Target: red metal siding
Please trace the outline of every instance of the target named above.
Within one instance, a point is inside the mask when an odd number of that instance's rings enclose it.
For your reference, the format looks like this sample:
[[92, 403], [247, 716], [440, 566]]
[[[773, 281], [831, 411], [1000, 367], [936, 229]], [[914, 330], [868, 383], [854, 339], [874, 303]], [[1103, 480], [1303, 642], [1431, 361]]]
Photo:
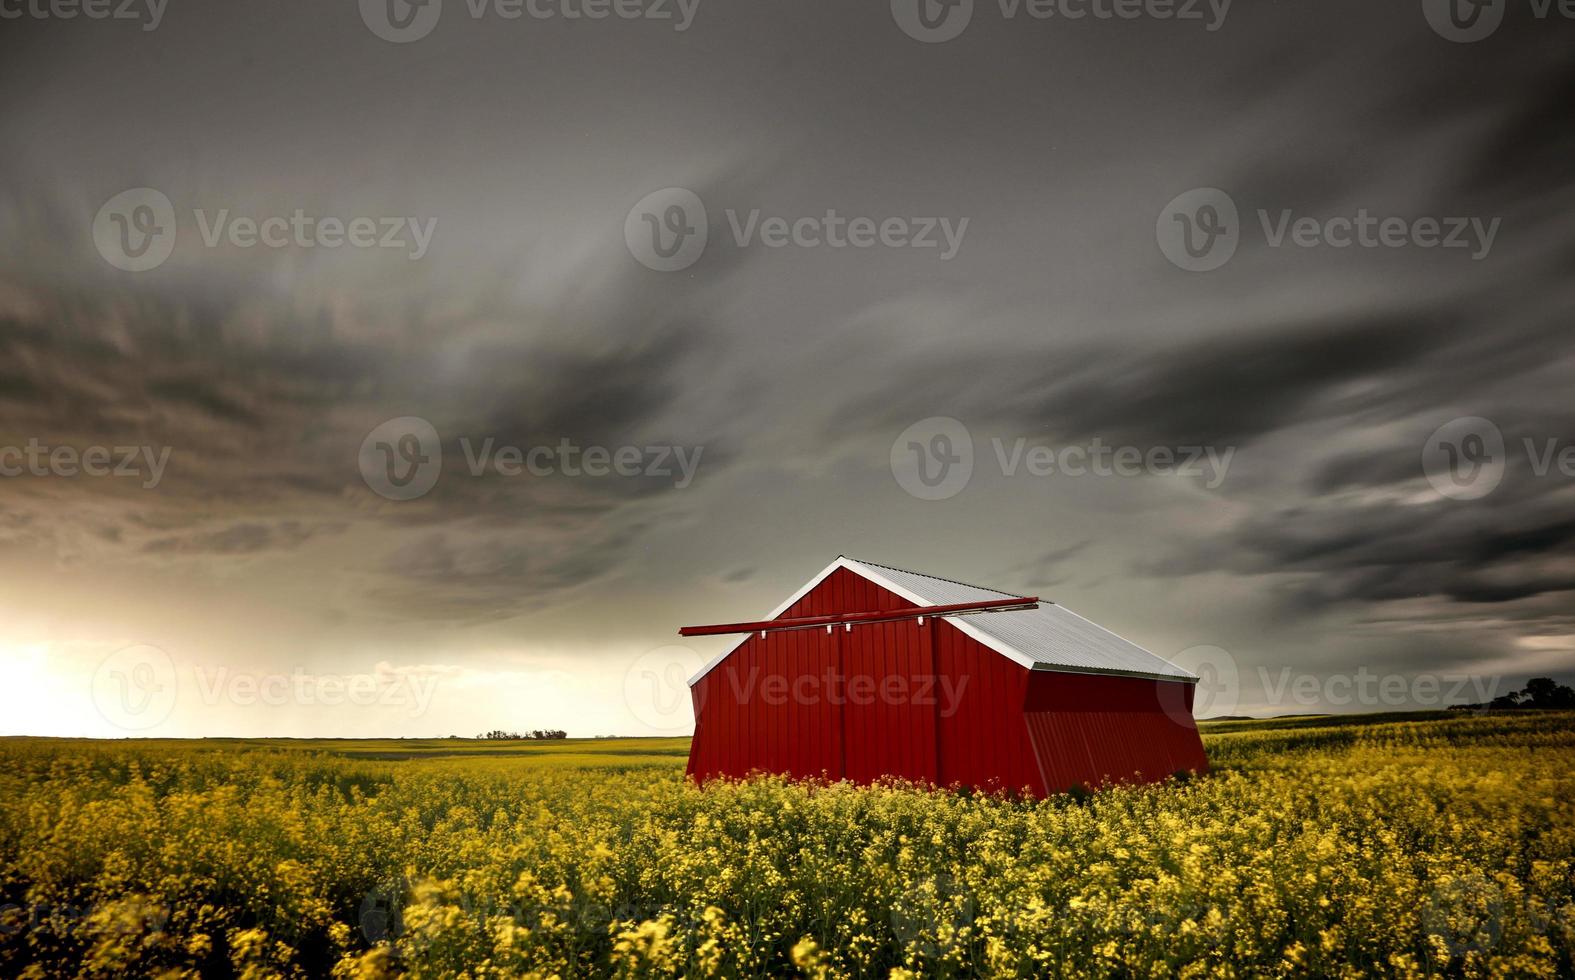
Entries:
[[841, 725], [835, 705], [820, 693], [828, 673], [837, 667], [834, 645], [822, 630], [754, 635], [691, 689], [697, 719], [688, 772], [701, 779], [716, 775], [744, 776], [752, 771], [780, 772], [802, 777], [821, 775], [840, 779], [843, 771]]
[[1180, 771], [1205, 771], [1208, 763], [1191, 713], [1194, 691], [1192, 684], [1147, 679], [1044, 672], [1031, 674], [1024, 715], [1048, 791], [1057, 793], [1075, 786], [1094, 787], [1107, 782], [1157, 781]]
[[[1031, 674], [1026, 668], [974, 640], [949, 623], [935, 633], [939, 674], [956, 698], [955, 705], [943, 705], [940, 733], [940, 784], [959, 784], [991, 790], [1026, 791], [1042, 795], [1044, 791], [1022, 713]], [[948, 716], [945, 707], [953, 708]]]
[[[1161, 779], [1179, 770], [1203, 770], [1207, 764], [1191, 714], [1192, 685], [1140, 679], [1031, 671], [967, 636], [950, 621], [929, 619], [922, 626], [912, 621], [754, 634], [692, 687], [696, 726], [687, 772], [695, 778], [742, 777], [756, 771], [867, 782], [889, 775], [934, 783], [1043, 794], [1110, 781]], [[791, 617], [914, 607], [907, 601], [840, 567], [781, 615]]]
[[916, 604], [897, 595], [844, 568], [838, 568], [816, 587], [787, 609], [780, 618], [786, 618], [856, 612], [866, 610], [914, 608]]
[[856, 627], [840, 633], [841, 660], [846, 681], [842, 705], [846, 742], [844, 777], [865, 784], [887, 775], [933, 783], [937, 781], [935, 724], [938, 706], [928, 644], [936, 628], [933, 620], [920, 627], [915, 620]]

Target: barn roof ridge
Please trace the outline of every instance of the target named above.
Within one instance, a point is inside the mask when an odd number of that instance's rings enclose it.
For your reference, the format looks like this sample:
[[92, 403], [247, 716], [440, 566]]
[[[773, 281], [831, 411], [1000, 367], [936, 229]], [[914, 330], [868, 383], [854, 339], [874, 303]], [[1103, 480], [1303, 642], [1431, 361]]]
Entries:
[[[910, 575], [926, 578], [987, 592], [995, 592], [1003, 597], [1020, 598], [1027, 598], [1020, 593], [1009, 592], [932, 574], [867, 560], [845, 555], [839, 557], [875, 568], [904, 573]], [[1043, 602], [1051, 602], [1052, 600], [1039, 599]]]

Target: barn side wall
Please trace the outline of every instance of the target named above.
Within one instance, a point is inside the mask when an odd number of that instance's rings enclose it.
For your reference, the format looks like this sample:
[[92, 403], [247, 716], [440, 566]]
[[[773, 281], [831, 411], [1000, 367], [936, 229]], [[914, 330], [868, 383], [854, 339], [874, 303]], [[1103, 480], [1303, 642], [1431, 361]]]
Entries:
[[1030, 678], [1024, 718], [1050, 793], [1080, 786], [1092, 788], [1105, 783], [1156, 781], [1182, 771], [1206, 772], [1208, 764], [1192, 713], [1194, 686], [1186, 683], [1133, 678], [1034, 671]]

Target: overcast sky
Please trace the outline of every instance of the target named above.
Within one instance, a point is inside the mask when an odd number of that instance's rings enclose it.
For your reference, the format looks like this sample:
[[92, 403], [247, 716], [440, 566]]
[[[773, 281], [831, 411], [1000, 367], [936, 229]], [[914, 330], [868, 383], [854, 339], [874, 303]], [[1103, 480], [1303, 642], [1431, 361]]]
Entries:
[[[710, 658], [725, 639], [671, 651], [679, 626], [760, 616], [840, 553], [1050, 599], [1225, 684], [1204, 700], [1211, 714], [1429, 706], [1503, 693], [1540, 674], [1575, 680], [1575, 450], [1575, 310], [1574, 25], [1523, 0], [1452, 21], [1431, 4], [1320, 0], [1187, 7], [1197, 18], [1097, 16], [1104, 3], [893, 5], [556, 0], [524, 9], [464, 0], [202, 4], [173, 0], [100, 19], [10, 3], [0, 56], [0, 174], [0, 730], [19, 734], [468, 735], [484, 728], [561, 727], [576, 735], [686, 730], [687, 714], [646, 703], [651, 672]], [[1346, 694], [1366, 676], [1393, 678], [1382, 699]]]

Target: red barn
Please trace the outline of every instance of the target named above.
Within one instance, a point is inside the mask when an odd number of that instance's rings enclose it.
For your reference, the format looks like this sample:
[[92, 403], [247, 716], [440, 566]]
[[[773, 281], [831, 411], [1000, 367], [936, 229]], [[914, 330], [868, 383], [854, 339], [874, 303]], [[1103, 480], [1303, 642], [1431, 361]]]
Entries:
[[840, 556], [761, 622], [684, 628], [681, 635], [748, 634], [689, 681], [697, 721], [687, 771], [698, 780], [760, 771], [865, 783], [888, 775], [940, 785], [1028, 791], [1039, 796], [1107, 782], [1156, 781], [1182, 771], [1205, 771], [1207, 762], [1192, 713], [1195, 676], [1057, 604]]

